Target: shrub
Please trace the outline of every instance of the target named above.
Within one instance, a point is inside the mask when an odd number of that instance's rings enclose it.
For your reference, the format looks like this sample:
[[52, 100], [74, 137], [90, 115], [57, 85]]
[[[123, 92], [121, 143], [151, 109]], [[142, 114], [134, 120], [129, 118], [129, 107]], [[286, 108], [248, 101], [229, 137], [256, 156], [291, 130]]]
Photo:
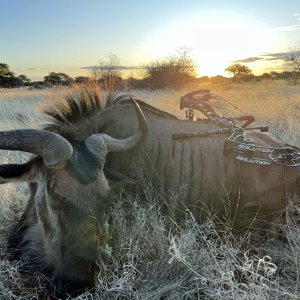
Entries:
[[180, 88], [186, 84], [189, 83], [195, 79], [196, 70], [196, 66], [192, 59], [188, 55], [187, 51], [182, 51], [179, 55], [175, 56], [171, 56], [164, 59], [155, 61], [145, 66], [147, 77], [149, 81], [149, 88], [156, 89], [168, 87], [175, 88]]

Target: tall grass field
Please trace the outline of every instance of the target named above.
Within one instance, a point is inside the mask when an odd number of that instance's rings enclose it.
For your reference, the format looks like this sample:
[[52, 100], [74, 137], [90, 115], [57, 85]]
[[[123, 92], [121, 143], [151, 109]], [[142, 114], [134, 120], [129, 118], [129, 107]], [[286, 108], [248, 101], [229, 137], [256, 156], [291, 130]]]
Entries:
[[[161, 195], [151, 188], [151, 184], [144, 182], [141, 195], [122, 189], [113, 195], [109, 212], [110, 223], [102, 229], [103, 241], [99, 247], [99, 273], [95, 276], [96, 288], [81, 295], [75, 299], [147, 299], [151, 300], [196, 299], [300, 299], [300, 199], [294, 195], [290, 195], [285, 221], [280, 226], [281, 231], [278, 235], [267, 234], [251, 228], [240, 233], [233, 232], [229, 221], [221, 224], [210, 215], [199, 225], [188, 212], [180, 224], [160, 212], [159, 201]], [[224, 100], [212, 100], [212, 104], [219, 114], [234, 117], [242, 115], [255, 115], [256, 125], [269, 126], [270, 130], [269, 134], [276, 139], [300, 147], [300, 86], [294, 85], [279, 81], [263, 81], [256, 83], [193, 86], [177, 91], [170, 89], [150, 91], [145, 89], [128, 91], [154, 106], [184, 118], [184, 111], [179, 109], [179, 98], [187, 92], [201, 88], [210, 88], [211, 92], [221, 96]], [[44, 291], [49, 279], [42, 274], [31, 274], [23, 271], [21, 262], [10, 261], [6, 249], [7, 237], [11, 228], [18, 220], [27, 201], [29, 192], [25, 184], [8, 184], [0, 186], [0, 299], [45, 299]], [[1, 89], [0, 94], [0, 131], [19, 128], [39, 128], [45, 120], [37, 108], [51, 94], [59, 95], [61, 90], [14, 90]], [[22, 162], [28, 158], [30, 154], [0, 150], [0, 164]], [[170, 193], [169, 197], [181, 197]]]

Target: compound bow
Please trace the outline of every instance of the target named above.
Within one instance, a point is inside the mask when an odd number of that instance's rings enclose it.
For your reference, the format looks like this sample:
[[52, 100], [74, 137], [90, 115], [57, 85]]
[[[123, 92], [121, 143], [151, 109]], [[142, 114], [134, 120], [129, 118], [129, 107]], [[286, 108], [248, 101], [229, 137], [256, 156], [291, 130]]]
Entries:
[[[224, 151], [224, 155], [234, 154], [236, 160], [244, 162], [263, 166], [278, 165], [290, 167], [296, 167], [300, 165], [300, 153], [298, 148], [287, 144], [281, 145], [283, 147], [268, 147], [255, 144], [253, 140], [246, 135], [247, 131], [259, 130], [261, 132], [268, 132], [268, 126], [249, 127], [256, 119], [252, 116], [243, 116], [235, 118], [222, 117], [218, 115], [209, 103], [209, 99], [224, 99], [219, 96], [211, 93], [209, 89], [203, 89], [191, 92], [180, 98], [180, 109], [186, 109], [186, 118], [194, 121], [194, 114], [194, 110], [198, 110], [209, 120], [215, 123], [215, 124], [225, 126], [222, 128], [208, 131], [186, 132], [173, 134], [173, 139], [177, 140], [182, 139], [207, 136], [213, 134], [221, 134], [228, 133], [229, 137], [225, 138]], [[243, 124], [239, 125], [237, 122], [243, 121]], [[201, 119], [197, 119], [195, 121], [204, 121]]]

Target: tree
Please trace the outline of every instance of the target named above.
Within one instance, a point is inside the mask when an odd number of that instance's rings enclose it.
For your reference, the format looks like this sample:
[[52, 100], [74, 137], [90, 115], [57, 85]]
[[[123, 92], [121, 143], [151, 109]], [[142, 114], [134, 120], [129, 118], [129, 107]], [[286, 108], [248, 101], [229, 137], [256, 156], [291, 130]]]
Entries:
[[294, 47], [296, 48], [292, 48], [290, 52], [289, 59], [291, 63], [292, 70], [296, 72], [300, 72], [300, 47]]
[[31, 80], [25, 75], [19, 75], [18, 78], [23, 82], [30, 82]]
[[115, 77], [120, 77], [120, 72], [119, 68], [120, 60], [115, 54], [106, 54], [104, 60], [99, 60], [98, 65], [93, 67], [91, 71], [91, 74], [94, 80], [102, 80]]
[[77, 76], [76, 78], [75, 76], [74, 82], [78, 84], [87, 82], [89, 79], [89, 77], [85, 76]]
[[71, 77], [64, 73], [58, 73], [52, 72], [48, 74], [50, 75], [44, 77], [44, 82], [53, 85], [60, 85], [69, 86], [73, 81], [73, 79]]
[[2, 63], [0, 63], [0, 87], [9, 88], [18, 87], [22, 85], [22, 83], [19, 79], [15, 77], [13, 72], [11, 71], [10, 70], [8, 64]]
[[272, 81], [273, 80], [279, 79], [279, 73], [275, 71], [271, 71], [270, 73]]
[[288, 58], [290, 62], [290, 66], [292, 70], [292, 75], [290, 79], [293, 84], [297, 84], [299, 83], [300, 73], [300, 47], [295, 47], [290, 50], [289, 58], [288, 56]]
[[261, 77], [261, 78], [266, 79], [271, 79], [271, 74], [266, 72], [262, 74]]
[[9, 80], [9, 88], [19, 88], [24, 85], [23, 81], [20, 78], [16, 77], [11, 77]]
[[162, 60], [158, 60], [151, 63], [145, 66], [146, 71], [146, 75], [149, 79], [151, 88], [161, 88], [168, 87], [179, 88], [186, 84], [190, 82], [194, 79], [196, 72], [196, 66], [194, 62], [190, 57], [187, 50], [182, 50], [184, 51], [180, 51], [178, 55], [168, 57]]
[[25, 82], [29, 82], [31, 80], [28, 78], [24, 75], [19, 75], [17, 78], [15, 75], [9, 68], [8, 64], [2, 63], [0, 63], [0, 87], [9, 88], [19, 87], [23, 86]]
[[247, 75], [252, 73], [252, 70], [246, 66], [239, 63], [236, 63], [229, 66], [224, 70], [227, 72], [228, 72], [232, 73], [234, 77], [237, 77], [243, 75]]
[[44, 77], [44, 82], [47, 83], [54, 85], [59, 85], [61, 84], [61, 80], [60, 76], [56, 73], [54, 72], [50, 72], [52, 73], [48, 73], [50, 74]]
[[14, 75], [15, 74], [11, 71], [10, 70], [8, 64], [2, 63], [0, 63], [0, 76], [7, 77], [13, 77]]
[[105, 59], [103, 60], [99, 60], [98, 65], [92, 68], [91, 73], [93, 79], [99, 81], [103, 88], [108, 91], [113, 91], [124, 88], [123, 87], [123, 81], [120, 75], [121, 75], [120, 68], [120, 59], [114, 54], [106, 54]]

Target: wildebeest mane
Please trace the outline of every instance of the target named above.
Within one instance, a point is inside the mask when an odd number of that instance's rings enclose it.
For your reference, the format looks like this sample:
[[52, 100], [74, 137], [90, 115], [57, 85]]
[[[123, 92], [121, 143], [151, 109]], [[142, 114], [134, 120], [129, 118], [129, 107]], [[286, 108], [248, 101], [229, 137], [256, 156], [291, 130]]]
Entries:
[[91, 122], [91, 118], [100, 113], [105, 109], [111, 107], [130, 103], [130, 97], [134, 98], [142, 108], [155, 114], [174, 119], [178, 119], [174, 115], [160, 110], [146, 103], [142, 100], [130, 94], [120, 94], [104, 91], [98, 84], [86, 84], [84, 85], [78, 85], [67, 91], [62, 95], [50, 95], [45, 103], [40, 107], [40, 111], [48, 117], [47, 122], [43, 129], [57, 133], [70, 140], [82, 140], [94, 132], [85, 132], [87, 125]]
[[90, 84], [90, 85], [75, 86], [61, 95], [60, 93], [50, 95], [45, 103], [40, 107], [40, 111], [44, 114], [49, 117], [46, 124], [43, 129], [57, 133], [67, 138], [73, 138], [77, 135], [80, 135], [80, 131], [89, 120], [93, 116], [103, 110], [106, 105], [114, 96], [110, 93], [105, 93], [100, 86]]

